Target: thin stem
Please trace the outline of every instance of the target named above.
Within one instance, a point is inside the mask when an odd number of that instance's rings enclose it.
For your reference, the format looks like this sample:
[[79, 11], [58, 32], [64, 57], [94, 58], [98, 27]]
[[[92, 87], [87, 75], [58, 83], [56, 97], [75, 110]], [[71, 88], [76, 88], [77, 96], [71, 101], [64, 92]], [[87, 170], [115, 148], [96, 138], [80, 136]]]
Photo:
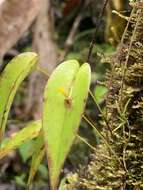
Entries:
[[135, 8], [133, 8], [131, 12], [131, 14], [129, 18], [126, 26], [124, 32], [122, 36], [121, 43], [122, 45], [124, 42], [125, 36], [129, 27], [129, 25], [130, 23], [135, 10]]
[[43, 73], [44, 74], [49, 77], [50, 75], [46, 70], [38, 66], [37, 69], [39, 71]]
[[85, 115], [83, 115], [83, 119], [95, 130], [96, 130], [97, 133], [101, 138], [104, 142], [105, 144], [113, 154], [120, 164], [122, 165], [121, 161], [120, 160], [113, 149], [111, 147], [104, 136], [96, 127]]
[[113, 10], [112, 13], [115, 14], [121, 18], [126, 19], [124, 20], [129, 21], [130, 17], [126, 16], [125, 16], [117, 11], [115, 10]]
[[107, 126], [109, 131], [110, 131], [110, 132], [113, 137], [113, 134], [108, 122], [104, 114], [105, 113], [103, 113], [101, 108], [97, 102], [95, 97], [91, 91], [90, 89], [89, 92], [89, 93], [92, 98], [100, 113]]
[[90, 63], [91, 57], [95, 43], [96, 43], [96, 36], [99, 28], [101, 24], [101, 20], [103, 16], [106, 6], [108, 2], [108, 0], [104, 0], [103, 6], [98, 18], [96, 25], [95, 31], [93, 37], [92, 41], [91, 41], [88, 54], [87, 58], [87, 62]]
[[121, 87], [120, 92], [121, 96], [120, 100], [121, 104], [122, 107], [122, 100], [123, 92], [124, 82], [123, 82], [125, 77], [127, 66], [129, 59], [131, 50], [134, 40], [135, 35], [137, 30], [138, 23], [140, 18], [139, 13], [141, 12], [136, 13], [138, 14], [137, 19], [137, 21], [134, 29], [133, 32], [132, 37], [131, 35], [131, 40], [129, 46], [128, 52], [125, 63], [123, 66], [123, 75], [121, 81]]
[[96, 148], [89, 143], [88, 142], [86, 139], [77, 134], [76, 136], [79, 138], [77, 139], [79, 139], [92, 149], [94, 151], [96, 151]]

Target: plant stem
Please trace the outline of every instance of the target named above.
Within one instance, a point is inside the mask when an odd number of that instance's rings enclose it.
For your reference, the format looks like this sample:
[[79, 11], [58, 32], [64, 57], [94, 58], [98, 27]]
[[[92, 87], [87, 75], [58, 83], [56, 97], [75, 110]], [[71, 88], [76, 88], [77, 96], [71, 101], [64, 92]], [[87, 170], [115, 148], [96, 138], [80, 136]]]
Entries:
[[88, 142], [86, 139], [77, 134], [76, 136], [79, 138], [77, 139], [79, 139], [92, 149], [94, 151], [96, 151], [96, 148], [89, 143]]
[[109, 149], [115, 157], [120, 164], [122, 165], [122, 163], [119, 158], [115, 152], [109, 144], [104, 136], [96, 127], [85, 115], [83, 115], [83, 119], [95, 130], [96, 130], [97, 133], [101, 138], [104, 142], [105, 144]]
[[103, 113], [101, 108], [97, 102], [95, 97], [91, 91], [90, 89], [89, 92], [89, 93], [92, 98], [100, 113], [108, 128], [108, 129], [110, 132], [113, 138], [113, 134], [108, 122], [104, 114], [105, 113]]
[[92, 54], [94, 46], [96, 42], [96, 35], [101, 24], [101, 20], [103, 16], [106, 6], [108, 2], [108, 0], [104, 0], [104, 3], [98, 18], [96, 25], [95, 31], [93, 35], [93, 38], [90, 44], [89, 50], [87, 58], [87, 62], [90, 64]]
[[47, 76], [49, 77], [50, 76], [48, 72], [44, 69], [38, 66], [37, 69], [37, 70], [41, 72]]

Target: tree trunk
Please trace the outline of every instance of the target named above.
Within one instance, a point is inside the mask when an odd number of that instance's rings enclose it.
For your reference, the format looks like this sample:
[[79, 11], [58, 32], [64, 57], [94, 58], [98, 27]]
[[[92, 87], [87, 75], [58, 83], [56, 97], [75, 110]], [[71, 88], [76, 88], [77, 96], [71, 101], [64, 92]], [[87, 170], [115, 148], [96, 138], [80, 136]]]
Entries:
[[[52, 10], [49, 0], [41, 0], [41, 4], [40, 11], [35, 23], [34, 30], [33, 49], [38, 53], [40, 58], [39, 61], [39, 67], [46, 71], [49, 75], [56, 66], [57, 62], [57, 50], [56, 45], [53, 38], [54, 37]], [[36, 119], [41, 117], [42, 100], [43, 96], [43, 91], [48, 77], [43, 74], [39, 72], [36, 72], [31, 75], [29, 83], [28, 93], [28, 97], [26, 100], [26, 111], [27, 113], [31, 113], [35, 120]]]
[[119, 43], [125, 27], [126, 23], [126, 21], [122, 18], [119, 17], [119, 16], [112, 13], [112, 10], [116, 10], [118, 12], [125, 10], [126, 6], [126, 4], [124, 0], [111, 0], [108, 5], [107, 8], [106, 14], [107, 14], [106, 26], [105, 37], [106, 41], [112, 43], [110, 44], [117, 45]]
[[39, 11], [40, 3], [41, 5], [41, 0], [4, 0], [6, 1], [2, 1], [0, 5], [0, 58], [2, 58], [5, 54], [20, 38], [23, 34], [28, 28], [31, 24], [35, 18]]

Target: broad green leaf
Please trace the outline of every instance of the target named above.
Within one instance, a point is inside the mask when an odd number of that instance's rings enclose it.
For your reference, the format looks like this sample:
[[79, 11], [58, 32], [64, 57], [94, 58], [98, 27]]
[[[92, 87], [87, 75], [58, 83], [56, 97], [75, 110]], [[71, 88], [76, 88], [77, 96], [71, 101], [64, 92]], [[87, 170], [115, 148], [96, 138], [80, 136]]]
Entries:
[[32, 69], [35, 64], [37, 61], [37, 54], [30, 52], [29, 53], [25, 53], [21, 54], [16, 57], [9, 63], [8, 64], [0, 76], [0, 141], [1, 143], [4, 133], [6, 124], [9, 111], [14, 97], [19, 86], [24, 79]]
[[7, 155], [9, 152], [17, 148], [21, 145], [30, 140], [36, 137], [40, 134], [40, 131], [42, 127], [41, 122], [41, 120], [37, 120], [39, 121], [30, 122], [27, 126], [17, 133], [14, 134], [11, 138], [6, 141], [6, 143], [2, 144], [2, 148], [0, 150], [0, 159]]
[[45, 154], [44, 141], [42, 133], [36, 140], [33, 150], [32, 160], [29, 174], [28, 182], [27, 186], [28, 184], [29, 190], [32, 183], [34, 177], [43, 158]]
[[90, 83], [91, 73], [89, 64], [86, 63], [79, 67], [79, 63], [75, 60], [71, 60], [63, 63], [57, 67], [49, 79], [49, 80], [45, 89], [44, 97], [43, 124], [44, 137], [45, 141], [46, 150], [48, 161], [49, 173], [51, 189], [56, 190], [58, 183], [60, 172], [63, 165], [66, 157], [69, 151], [77, 132], [84, 109], [85, 104], [88, 93]]

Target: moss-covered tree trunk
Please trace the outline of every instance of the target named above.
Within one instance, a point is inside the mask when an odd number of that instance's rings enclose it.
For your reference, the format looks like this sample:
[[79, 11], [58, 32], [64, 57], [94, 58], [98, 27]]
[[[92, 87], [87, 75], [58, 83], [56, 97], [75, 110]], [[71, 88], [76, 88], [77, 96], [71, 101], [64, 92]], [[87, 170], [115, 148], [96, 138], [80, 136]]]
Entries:
[[[107, 128], [105, 124], [102, 133], [107, 140], [107, 142], [101, 140], [101, 143], [95, 153], [93, 161], [88, 165], [86, 169], [79, 174], [69, 178], [72, 182], [67, 189], [75, 187], [75, 189], [102, 190], [143, 190], [143, 9], [138, 6], [138, 10], [134, 8], [130, 18], [130, 24], [132, 28], [132, 32], [127, 30], [125, 33], [116, 53], [112, 58], [111, 65], [111, 70], [108, 72], [107, 77], [106, 86], [108, 87], [109, 91], [106, 102], [107, 113], [106, 117], [112, 133]], [[141, 5], [143, 4], [140, 0]]]

